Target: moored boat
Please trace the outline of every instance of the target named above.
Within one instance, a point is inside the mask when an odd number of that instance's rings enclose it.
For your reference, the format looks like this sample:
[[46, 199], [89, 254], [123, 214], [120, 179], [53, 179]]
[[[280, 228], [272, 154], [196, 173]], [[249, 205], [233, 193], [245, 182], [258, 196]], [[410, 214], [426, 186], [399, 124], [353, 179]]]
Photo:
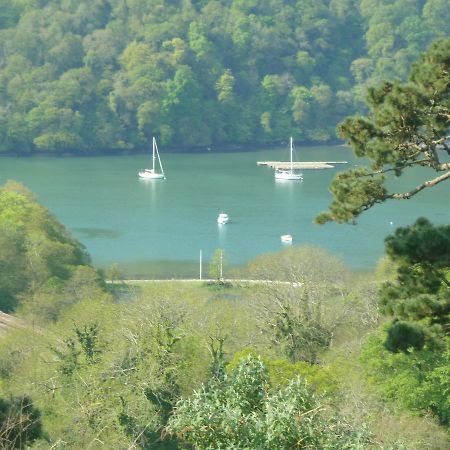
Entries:
[[293, 139], [294, 138], [290, 137], [290, 168], [288, 169], [276, 169], [275, 172], [275, 179], [280, 180], [302, 180], [303, 178], [302, 174], [295, 171], [293, 167]]
[[217, 223], [220, 224], [225, 224], [229, 222], [229, 218], [228, 214], [221, 212], [223, 213], [220, 213], [217, 219]]
[[[162, 165], [155, 137], [153, 137], [152, 160], [152, 169], [147, 168], [140, 171], [138, 173], [139, 178], [146, 179], [166, 179]], [[156, 160], [157, 158], [160, 168], [161, 172], [156, 172]]]

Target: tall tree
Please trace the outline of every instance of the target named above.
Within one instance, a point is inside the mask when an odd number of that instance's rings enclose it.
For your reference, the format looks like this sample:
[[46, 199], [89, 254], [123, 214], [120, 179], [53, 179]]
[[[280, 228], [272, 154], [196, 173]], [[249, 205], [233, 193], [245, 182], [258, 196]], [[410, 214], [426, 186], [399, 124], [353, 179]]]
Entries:
[[[435, 42], [413, 67], [407, 84], [397, 81], [384, 83], [381, 87], [370, 89], [368, 97], [369, 114], [363, 117], [359, 116], [347, 119], [338, 128], [339, 135], [348, 141], [357, 157], [364, 157], [370, 160], [370, 167], [361, 166], [339, 174], [331, 184], [333, 199], [328, 211], [319, 215], [316, 220], [320, 223], [331, 221], [342, 223], [353, 221], [364, 211], [389, 199], [409, 199], [423, 190], [450, 179], [450, 163], [444, 160], [441, 154], [450, 155], [450, 147], [448, 143], [450, 120], [450, 38]], [[423, 182], [405, 192], [389, 192], [386, 183], [390, 172], [399, 177], [404, 171], [418, 166], [422, 170]]]
[[391, 325], [386, 343], [387, 347], [394, 351], [402, 350], [406, 351], [409, 347], [422, 348], [426, 341], [426, 334], [412, 322], [418, 322], [439, 332], [450, 334], [450, 226], [434, 226], [424, 218], [420, 218], [411, 227], [399, 227], [394, 234], [386, 238], [386, 251], [388, 255], [397, 265], [397, 279], [393, 282], [387, 282], [382, 288], [381, 303], [384, 313], [395, 317], [395, 322]]

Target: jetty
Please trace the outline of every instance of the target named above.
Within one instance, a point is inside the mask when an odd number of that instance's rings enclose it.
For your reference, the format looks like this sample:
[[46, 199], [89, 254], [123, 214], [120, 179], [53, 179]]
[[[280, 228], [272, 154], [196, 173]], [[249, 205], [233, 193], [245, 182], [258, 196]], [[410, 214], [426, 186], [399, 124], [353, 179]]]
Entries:
[[[297, 169], [307, 170], [309, 169], [314, 170], [327, 169], [334, 168], [338, 164], [347, 164], [347, 161], [335, 161], [313, 162], [306, 161], [300, 162], [292, 162], [292, 168]], [[291, 163], [288, 161], [257, 161], [257, 166], [266, 166], [270, 167], [274, 169], [291, 169]]]

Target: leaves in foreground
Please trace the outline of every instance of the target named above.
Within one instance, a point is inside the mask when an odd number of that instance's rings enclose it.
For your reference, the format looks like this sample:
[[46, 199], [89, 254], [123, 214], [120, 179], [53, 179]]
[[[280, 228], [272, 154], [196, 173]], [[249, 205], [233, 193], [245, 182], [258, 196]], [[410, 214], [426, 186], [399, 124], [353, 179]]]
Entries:
[[330, 414], [321, 398], [315, 395], [301, 378], [293, 379], [288, 386], [277, 391], [271, 391], [267, 369], [259, 358], [250, 355], [239, 363], [235, 370], [222, 381], [203, 388], [192, 396], [179, 402], [167, 427], [167, 432], [176, 435], [180, 440], [193, 445], [199, 449], [228, 449], [235, 448], [258, 449], [309, 449], [313, 448], [330, 449], [342, 449], [371, 448], [374, 444], [369, 434], [363, 429], [357, 430], [336, 415]]

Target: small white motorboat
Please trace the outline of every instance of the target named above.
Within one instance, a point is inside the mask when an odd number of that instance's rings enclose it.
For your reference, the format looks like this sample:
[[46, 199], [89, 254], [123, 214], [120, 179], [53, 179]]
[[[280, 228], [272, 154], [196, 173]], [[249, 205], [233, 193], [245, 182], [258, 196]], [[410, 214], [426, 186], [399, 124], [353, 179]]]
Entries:
[[228, 214], [224, 213], [220, 213], [217, 219], [217, 223], [220, 224], [225, 224], [229, 222], [229, 218]]
[[290, 243], [288, 244], [292, 243], [293, 239], [292, 235], [288, 234], [286, 234], [281, 236], [281, 242], [286, 243]]

